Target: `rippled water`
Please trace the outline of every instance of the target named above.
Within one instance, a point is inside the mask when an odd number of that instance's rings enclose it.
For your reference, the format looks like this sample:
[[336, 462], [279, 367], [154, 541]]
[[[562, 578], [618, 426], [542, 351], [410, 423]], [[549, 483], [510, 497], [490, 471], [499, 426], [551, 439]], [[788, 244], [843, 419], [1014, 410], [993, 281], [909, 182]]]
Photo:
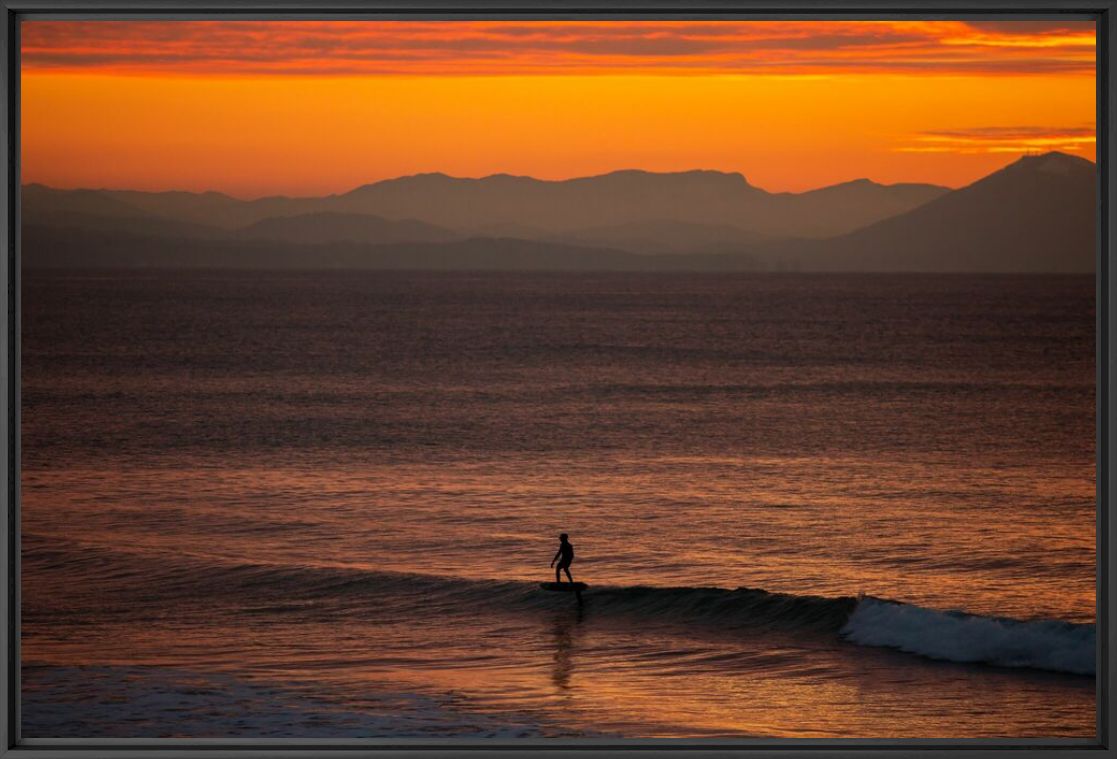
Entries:
[[[745, 275], [309, 273], [27, 273], [23, 285], [22, 451], [24, 735], [561, 736], [1091, 736], [1094, 730], [1094, 286], [1091, 278]], [[576, 545], [575, 578], [591, 584], [582, 601], [538, 590], [562, 530]]]

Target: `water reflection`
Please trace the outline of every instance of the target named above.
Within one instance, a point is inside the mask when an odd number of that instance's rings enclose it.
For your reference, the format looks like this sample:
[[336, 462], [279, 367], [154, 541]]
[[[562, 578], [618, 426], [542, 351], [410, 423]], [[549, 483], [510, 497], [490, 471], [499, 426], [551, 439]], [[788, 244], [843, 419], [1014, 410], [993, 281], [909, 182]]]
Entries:
[[563, 610], [555, 615], [552, 620], [552, 629], [554, 640], [553, 666], [551, 677], [553, 684], [561, 691], [569, 691], [574, 667], [574, 654], [580, 627], [583, 621], [583, 609], [580, 603], [572, 609]]

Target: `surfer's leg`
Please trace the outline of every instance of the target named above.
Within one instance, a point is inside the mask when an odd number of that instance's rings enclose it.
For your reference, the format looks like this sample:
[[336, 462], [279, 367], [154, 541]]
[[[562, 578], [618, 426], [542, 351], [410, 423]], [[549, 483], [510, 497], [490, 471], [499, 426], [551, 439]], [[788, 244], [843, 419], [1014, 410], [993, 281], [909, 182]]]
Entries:
[[561, 582], [561, 578], [560, 574], [562, 567], [560, 566], [555, 568], [556, 578], [555, 583], [560, 583]]
[[569, 568], [568, 564], [567, 566], [563, 566], [562, 568], [570, 582], [573, 583], [572, 577]]

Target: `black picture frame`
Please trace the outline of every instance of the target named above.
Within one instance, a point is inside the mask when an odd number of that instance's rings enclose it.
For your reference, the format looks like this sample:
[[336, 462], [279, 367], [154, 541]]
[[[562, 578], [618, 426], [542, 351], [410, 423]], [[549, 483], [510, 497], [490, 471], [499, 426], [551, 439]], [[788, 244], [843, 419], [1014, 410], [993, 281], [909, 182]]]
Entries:
[[[230, 757], [405, 757], [413, 759], [459, 755], [542, 756], [559, 758], [599, 759], [645, 753], [690, 759], [739, 756], [760, 759], [811, 757], [842, 759], [854, 757], [964, 759], [997, 755], [1058, 757], [1117, 756], [1113, 740], [1117, 711], [1112, 702], [1117, 676], [1113, 660], [1117, 612], [1112, 551], [1117, 542], [1113, 517], [1112, 464], [1117, 442], [1113, 422], [1117, 328], [1113, 307], [1117, 278], [1112, 262], [1115, 182], [1110, 162], [1115, 120], [1112, 92], [1115, 0], [177, 0], [0, 0], [3, 16], [0, 44], [3, 66], [3, 170], [6, 180], [0, 194], [0, 228], [7, 258], [0, 272], [0, 310], [3, 314], [0, 410], [7, 426], [0, 447], [0, 463], [6, 483], [2, 498], [3, 519], [0, 546], [0, 582], [5, 598], [0, 608], [0, 642], [5, 654], [0, 663], [4, 702], [0, 714], [0, 758], [33, 757], [39, 759], [131, 757], [220, 758]], [[20, 734], [20, 511], [20, 241], [19, 32], [22, 19], [151, 18], [208, 19], [442, 19], [497, 18], [564, 19], [847, 19], [1048, 18], [1071, 16], [1095, 18], [1097, 25], [1097, 91], [1098, 243], [1096, 255], [1097, 507], [1097, 730], [1095, 739], [930, 739], [572, 740], [293, 739], [287, 740], [219, 739], [23, 739]]]

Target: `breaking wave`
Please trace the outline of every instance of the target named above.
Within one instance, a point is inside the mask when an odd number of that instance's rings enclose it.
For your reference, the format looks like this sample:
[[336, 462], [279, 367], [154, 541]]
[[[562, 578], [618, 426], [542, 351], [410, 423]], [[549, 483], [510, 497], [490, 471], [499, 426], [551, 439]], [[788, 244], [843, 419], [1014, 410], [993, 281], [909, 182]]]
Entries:
[[[64, 597], [66, 614], [80, 614], [84, 602], [101, 611], [139, 615], [173, 604], [222, 600], [231, 608], [253, 615], [303, 615], [347, 617], [358, 622], [363, 615], [395, 613], [445, 619], [486, 609], [511, 613], [532, 613], [571, 603], [570, 595], [542, 592], [536, 582], [517, 580], [483, 580], [350, 568], [232, 563], [182, 556], [152, 564], [150, 557], [106, 548], [41, 540], [29, 535], [24, 539], [23, 570], [30, 585], [24, 595], [25, 615], [57, 615], [62, 609], [38, 608], [37, 598]], [[617, 586], [594, 586], [582, 594], [586, 613], [622, 624], [671, 627], [723, 635], [768, 629], [801, 630], [835, 636], [862, 647], [887, 647], [941, 661], [1036, 669], [1079, 675], [1095, 675], [1096, 625], [1054, 620], [1020, 620], [933, 609], [866, 596], [833, 598], [772, 592], [748, 588]], [[64, 593], [50, 593], [55, 583]]]
[[888, 647], [938, 660], [966, 663], [980, 663], [1006, 667], [1021, 667], [1084, 675], [1094, 675], [1096, 670], [1096, 629], [1094, 624], [1079, 624], [1057, 620], [1026, 621], [969, 614], [956, 611], [940, 611], [872, 598], [864, 598], [857, 605], [840, 634], [847, 640], [860, 645]]

